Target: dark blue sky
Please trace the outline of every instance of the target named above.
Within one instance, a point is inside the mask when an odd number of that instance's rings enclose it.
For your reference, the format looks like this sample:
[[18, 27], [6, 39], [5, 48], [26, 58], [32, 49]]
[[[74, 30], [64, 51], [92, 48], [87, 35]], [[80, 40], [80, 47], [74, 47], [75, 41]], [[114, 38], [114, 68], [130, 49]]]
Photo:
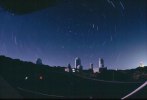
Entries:
[[88, 68], [90, 63], [94, 63], [94, 67], [98, 67], [98, 58], [103, 58], [107, 67], [112, 69], [113, 68], [124, 69], [129, 68], [133, 68], [138, 67], [141, 60], [147, 66], [147, 6], [147, 0], [61, 0], [61, 2], [53, 6], [46, 9], [27, 14], [21, 15], [14, 15], [8, 12], [1, 10], [0, 15], [0, 55], [5, 55], [14, 58], [18, 58], [25, 61], [30, 61], [35, 62], [37, 58], [41, 58], [44, 64], [50, 65], [61, 66], [65, 66], [69, 63], [74, 67], [74, 60], [77, 56], [81, 58], [82, 64], [84, 68]]

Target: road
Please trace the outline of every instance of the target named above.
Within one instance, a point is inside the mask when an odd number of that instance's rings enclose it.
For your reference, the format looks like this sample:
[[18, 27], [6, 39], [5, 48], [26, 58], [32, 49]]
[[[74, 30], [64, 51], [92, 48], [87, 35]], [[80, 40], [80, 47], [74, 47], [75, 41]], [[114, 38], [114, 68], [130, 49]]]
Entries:
[[[40, 98], [57, 98], [61, 99], [66, 98], [65, 96], [61, 95], [57, 95], [44, 93], [28, 89], [23, 87], [18, 87], [20, 86], [12, 87], [1, 75], [0, 78], [0, 98], [16, 98], [20, 99], [25, 98], [37, 98], [35, 99]], [[142, 85], [138, 87], [132, 91], [130, 91], [130, 93], [125, 95], [120, 99], [124, 99], [128, 98], [138, 92], [147, 85], [147, 80], [145, 83], [141, 82], [129, 82], [113, 81], [108, 81], [95, 79], [81, 76], [79, 75], [75, 75], [77, 76], [81, 78], [82, 78], [95, 81], [99, 83], [99, 82], [110, 83], [114, 83], [129, 84], [135, 84], [137, 83]], [[67, 97], [70, 98], [75, 98], [73, 97]], [[94, 97], [90, 97], [88, 98], [92, 98]]]
[[2, 76], [0, 76], [0, 98], [9, 98], [7, 99], [11, 98], [15, 98], [19, 99], [23, 98], [16, 89], [11, 86], [8, 82], [4, 80]]

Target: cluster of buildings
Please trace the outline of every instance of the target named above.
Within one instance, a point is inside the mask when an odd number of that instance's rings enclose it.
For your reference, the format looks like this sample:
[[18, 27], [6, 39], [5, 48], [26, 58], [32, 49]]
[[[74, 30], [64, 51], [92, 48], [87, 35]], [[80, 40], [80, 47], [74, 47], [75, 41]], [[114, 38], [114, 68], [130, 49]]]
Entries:
[[[73, 69], [69, 63], [67, 67], [63, 67], [64, 71], [67, 72], [82, 72], [87, 70], [83, 70], [83, 67], [81, 63], [81, 59], [78, 57], [75, 58], [75, 64]], [[107, 69], [108, 68], [104, 66], [104, 59], [100, 58], [99, 57], [98, 64], [98, 68], [97, 66], [94, 70], [94, 66], [91, 62], [88, 70], [88, 71], [92, 73], [106, 71]], [[42, 65], [42, 61], [39, 57], [36, 61], [36, 64], [41, 65]], [[95, 70], [96, 69], [98, 70]]]
[[[78, 57], [76, 57], [75, 60], [75, 64], [74, 68], [71, 68], [71, 66], [69, 63], [68, 65], [65, 69], [66, 72], [83, 72], [83, 70], [84, 72], [83, 67], [81, 63], [81, 59]], [[94, 66], [91, 62], [90, 65], [90, 66], [88, 70], [93, 73], [96, 72], [100, 72], [108, 70], [106, 69], [108, 68], [104, 66], [104, 60], [101, 58], [99, 58], [97, 70], [98, 69], [97, 71], [94, 70]]]
[[[99, 58], [98, 62], [98, 66], [94, 68], [94, 66], [91, 62], [88, 70], [83, 70], [83, 67], [81, 63], [81, 59], [78, 57], [76, 57], [75, 60], [74, 69], [73, 66], [72, 68], [70, 64], [66, 65], [68, 66], [66, 67], [55, 66], [55, 68], [62, 70], [60, 71], [70, 72], [74, 72], [72, 73], [79, 72], [77, 73], [83, 72], [94, 73], [99, 72], [97, 73], [101, 72], [99, 73], [106, 71], [107, 71], [107, 67], [105, 67], [104, 63], [104, 59], [100, 58]], [[39, 57], [36, 61], [36, 64], [40, 65], [44, 65], [42, 63], [42, 61]], [[140, 62], [140, 66], [138, 67], [145, 67], [143, 63], [144, 62]]]

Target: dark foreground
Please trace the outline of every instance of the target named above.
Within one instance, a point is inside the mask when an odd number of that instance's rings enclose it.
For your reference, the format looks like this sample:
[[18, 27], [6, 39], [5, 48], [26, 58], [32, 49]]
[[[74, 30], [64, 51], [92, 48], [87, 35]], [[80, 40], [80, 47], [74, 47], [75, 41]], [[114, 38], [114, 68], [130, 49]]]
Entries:
[[[136, 89], [144, 83], [146, 81], [138, 82], [133, 82], [113, 81], [107, 81], [90, 78], [81, 75], [76, 73], [69, 73], [58, 70], [55, 68], [47, 67], [49, 66], [36, 65], [32, 63], [28, 63], [1, 57], [0, 58], [0, 77], [1, 75], [0, 82], [0, 98], [94, 98], [99, 99], [103, 98], [105, 99], [111, 98], [116, 98], [120, 99], [124, 97]], [[126, 98], [147, 98], [146, 91], [147, 93], [147, 88], [145, 85], [142, 89], [132, 95]]]

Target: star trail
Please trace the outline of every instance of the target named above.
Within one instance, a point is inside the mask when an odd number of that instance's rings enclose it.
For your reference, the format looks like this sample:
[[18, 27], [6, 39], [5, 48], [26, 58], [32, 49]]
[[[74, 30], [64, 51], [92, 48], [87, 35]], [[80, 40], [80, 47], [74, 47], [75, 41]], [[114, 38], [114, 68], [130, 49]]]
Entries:
[[18, 15], [5, 11], [1, 9], [0, 16], [0, 55], [10, 56], [8, 57], [17, 58], [26, 61], [30, 61], [35, 62], [37, 58], [41, 58], [44, 64], [55, 66], [65, 66], [69, 63], [74, 67], [74, 59], [79, 56], [84, 69], [89, 68], [89, 64], [93, 62], [94, 67], [98, 67], [98, 58], [102, 58], [105, 60], [105, 64], [108, 68], [112, 69], [116, 68], [121, 69], [133, 68], [138, 67], [140, 62], [142, 62], [147, 65], [147, 6], [147, 0], [60, 0], [61, 3], [41, 10], [26, 14], [22, 15]]

